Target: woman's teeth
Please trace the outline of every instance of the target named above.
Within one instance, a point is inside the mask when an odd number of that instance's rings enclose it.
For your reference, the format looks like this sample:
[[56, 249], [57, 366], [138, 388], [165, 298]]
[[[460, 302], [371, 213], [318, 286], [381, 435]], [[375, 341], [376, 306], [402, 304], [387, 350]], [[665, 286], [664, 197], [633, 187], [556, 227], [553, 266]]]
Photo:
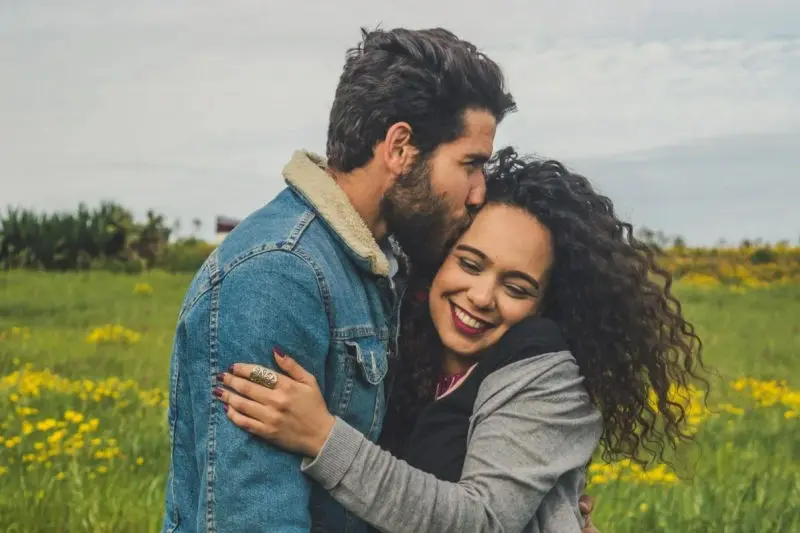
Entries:
[[459, 308], [455, 307], [455, 312], [460, 321], [461, 321], [468, 326], [475, 329], [482, 329], [487, 328], [487, 325], [483, 322], [475, 319]]

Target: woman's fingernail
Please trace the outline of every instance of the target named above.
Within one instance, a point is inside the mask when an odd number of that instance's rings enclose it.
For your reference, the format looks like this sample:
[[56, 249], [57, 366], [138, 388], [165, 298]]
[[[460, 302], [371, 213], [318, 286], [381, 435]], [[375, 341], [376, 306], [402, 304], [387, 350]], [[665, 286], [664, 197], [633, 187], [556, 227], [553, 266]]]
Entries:
[[273, 351], [276, 356], [280, 358], [285, 358], [286, 356], [286, 354], [277, 346], [273, 348]]
[[219, 388], [214, 388], [212, 391], [212, 393], [215, 397], [220, 398], [221, 398], [223, 393], [221, 389]]
[[216, 375], [216, 380], [220, 382], [224, 381], [224, 373], [220, 373]]
[[229, 407], [227, 404], [223, 404], [223, 408], [224, 412], [228, 413]]
[[230, 365], [227, 370], [229, 374], [230, 373], [233, 374], [234, 372], [234, 365]]

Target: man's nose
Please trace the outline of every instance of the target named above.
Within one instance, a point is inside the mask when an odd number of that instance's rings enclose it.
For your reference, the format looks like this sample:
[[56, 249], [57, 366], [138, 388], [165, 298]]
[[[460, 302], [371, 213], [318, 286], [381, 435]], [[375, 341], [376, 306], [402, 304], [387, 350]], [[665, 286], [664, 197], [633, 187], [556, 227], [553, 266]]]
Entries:
[[476, 177], [472, 181], [470, 190], [467, 197], [466, 204], [467, 208], [474, 208], [482, 206], [485, 202], [486, 198], [486, 188], [485, 175], [483, 171], [481, 171], [476, 173]]

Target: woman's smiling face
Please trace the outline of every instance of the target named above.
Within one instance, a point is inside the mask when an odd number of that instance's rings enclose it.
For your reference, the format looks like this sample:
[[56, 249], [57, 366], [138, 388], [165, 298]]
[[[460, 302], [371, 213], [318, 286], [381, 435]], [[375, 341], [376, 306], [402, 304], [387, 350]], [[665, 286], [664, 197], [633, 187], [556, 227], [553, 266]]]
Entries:
[[547, 275], [553, 263], [553, 245], [550, 231], [534, 217], [521, 209], [501, 204], [486, 205], [478, 214], [470, 227], [454, 246], [433, 281], [429, 297], [430, 313], [445, 350], [459, 357], [471, 357], [497, 342], [511, 326], [537, 312], [547, 283]]

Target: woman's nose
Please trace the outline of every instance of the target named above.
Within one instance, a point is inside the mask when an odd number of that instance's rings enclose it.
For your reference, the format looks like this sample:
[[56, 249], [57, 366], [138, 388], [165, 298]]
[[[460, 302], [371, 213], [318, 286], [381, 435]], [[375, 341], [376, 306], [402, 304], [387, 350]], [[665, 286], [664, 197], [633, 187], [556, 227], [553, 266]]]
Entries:
[[469, 300], [476, 308], [483, 309], [489, 309], [493, 308], [494, 300], [494, 295], [492, 285], [489, 283], [483, 282], [485, 283], [477, 283], [468, 291], [467, 296]]

